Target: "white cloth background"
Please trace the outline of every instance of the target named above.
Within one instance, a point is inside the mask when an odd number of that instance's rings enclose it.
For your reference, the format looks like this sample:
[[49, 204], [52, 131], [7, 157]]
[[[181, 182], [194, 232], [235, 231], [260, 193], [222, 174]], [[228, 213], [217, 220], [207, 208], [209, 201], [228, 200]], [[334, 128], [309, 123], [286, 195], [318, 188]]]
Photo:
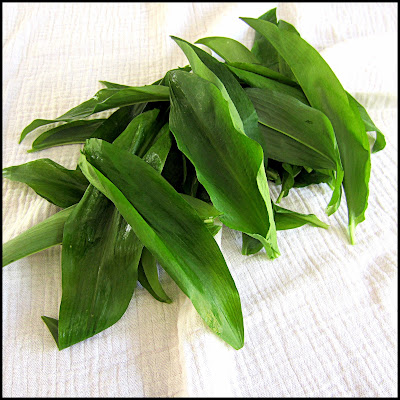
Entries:
[[[281, 206], [307, 213], [314, 213], [331, 227], [327, 230], [308, 227], [277, 233], [281, 256], [273, 261], [268, 261], [264, 252], [248, 257], [241, 255], [241, 235], [224, 227], [222, 232], [221, 247], [241, 296], [245, 328], [245, 347], [236, 352], [210, 332], [187, 299], [168, 276], [162, 275], [163, 285], [174, 302], [170, 305], [157, 302], [139, 286], [126, 313], [115, 325], [92, 338], [59, 352], [40, 315], [57, 317], [61, 294], [60, 245], [16, 262], [3, 269], [3, 396], [8, 397], [195, 397], [203, 396], [244, 397], [384, 397], [397, 396], [397, 145], [397, 3], [3, 3], [3, 168], [47, 157], [68, 168], [76, 167], [80, 144], [27, 153], [37, 133], [33, 133], [19, 146], [18, 141], [21, 130], [35, 118], [52, 119], [89, 98], [100, 88], [99, 80], [135, 85], [151, 84], [170, 69], [188, 64], [185, 55], [168, 35], [175, 35], [192, 42], [204, 36], [228, 36], [251, 46], [254, 32], [238, 17], [257, 17], [278, 4], [278, 17], [294, 24], [304, 39], [318, 49], [349, 92], [363, 104], [376, 124], [386, 134], [387, 148], [372, 156], [369, 204], [365, 220], [356, 230], [356, 246], [348, 243], [346, 202], [329, 218], [323, 213], [332, 191], [325, 185], [292, 190]], [[3, 242], [8, 240], [59, 210], [23, 184], [3, 179]], [[275, 200], [281, 188], [270, 184], [271, 197]]]

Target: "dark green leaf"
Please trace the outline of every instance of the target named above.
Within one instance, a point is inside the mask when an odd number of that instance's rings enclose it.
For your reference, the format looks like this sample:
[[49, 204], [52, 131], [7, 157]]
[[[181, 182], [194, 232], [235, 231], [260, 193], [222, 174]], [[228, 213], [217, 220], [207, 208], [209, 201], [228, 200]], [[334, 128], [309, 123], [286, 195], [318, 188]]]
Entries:
[[68, 207], [79, 202], [88, 185], [88, 181], [79, 170], [71, 170], [67, 169], [48, 158], [38, 159], [21, 165], [8, 167], [3, 169], [3, 177], [11, 180], [25, 183], [33, 189], [36, 193], [50, 202], [62, 208]]
[[167, 87], [163, 86], [155, 86], [149, 85], [140, 87], [130, 87], [103, 89], [99, 91], [90, 99], [68, 111], [68, 112], [53, 120], [35, 120], [25, 128], [21, 134], [20, 142], [25, 138], [27, 134], [41, 126], [60, 121], [71, 122], [79, 120], [88, 117], [93, 114], [98, 112], [130, 105], [140, 103], [156, 101], [169, 101], [169, 91]]
[[313, 171], [307, 172], [304, 168], [295, 178], [294, 187], [304, 187], [312, 184], [327, 183], [331, 185], [333, 178], [332, 176], [326, 174], [316, 170], [311, 170]]
[[334, 129], [339, 149], [344, 172], [344, 178], [343, 183], [348, 210], [350, 242], [354, 244], [355, 227], [365, 219], [365, 211], [367, 207], [369, 190], [368, 186], [371, 165], [369, 144], [364, 125], [357, 108], [353, 103], [349, 102], [347, 94], [333, 72], [317, 51], [299, 36], [291, 32], [279, 29], [274, 25], [268, 22], [249, 18], [242, 19], [265, 37], [276, 49], [289, 65], [297, 79], [312, 107], [322, 111], [330, 120]]
[[[138, 265], [142, 253], [143, 245], [129, 225], [114, 206], [112, 202], [93, 186], [89, 185], [88, 189], [65, 225], [62, 258], [62, 287], [63, 293], [60, 307], [58, 344], [60, 350], [92, 336], [114, 324], [125, 312], [137, 283]], [[159, 138], [144, 156], [154, 167], [162, 168], [170, 141], [168, 124], [158, 136], [158, 125], [156, 121], [159, 111], [155, 109], [141, 114], [135, 118], [114, 142], [114, 146], [133, 152], [140, 152], [153, 138]]]
[[227, 62], [229, 63], [236, 62], [243, 62], [260, 64], [260, 61], [258, 59], [249, 49], [239, 42], [233, 39], [225, 37], [207, 37], [198, 40], [194, 43], [205, 45], [211, 49]]
[[247, 63], [243, 62], [234, 62], [232, 63], [226, 63], [230, 66], [247, 71], [252, 72], [271, 79], [293, 86], [297, 86], [296, 82], [295, 82], [278, 72], [267, 67], [263, 65]]
[[[142, 243], [157, 259], [166, 271], [189, 298], [200, 315], [213, 331], [238, 350], [243, 346], [243, 323], [239, 295], [221, 252], [217, 244], [195, 211], [159, 174], [140, 158], [129, 154], [113, 145], [96, 139], [90, 139], [85, 146], [80, 161], [80, 166], [88, 180], [112, 200]], [[133, 174], [123, 174], [127, 170], [136, 172]]]
[[3, 267], [15, 261], [62, 243], [64, 225], [73, 210], [75, 206], [70, 207], [58, 212], [45, 220], [30, 228], [16, 237], [3, 244], [3, 255], [2, 257]]
[[259, 120], [261, 133], [265, 135], [265, 141], [267, 145], [264, 151], [269, 158], [294, 165], [310, 167], [316, 169], [331, 169], [336, 171], [336, 179], [334, 191], [326, 210], [329, 216], [336, 211], [340, 203], [341, 195], [341, 186], [343, 178], [343, 171], [338, 147], [331, 123], [327, 117], [321, 112], [284, 93], [267, 89], [247, 88], [246, 92], [256, 108]]
[[269, 257], [274, 258], [279, 255], [267, 181], [265, 174], [262, 149], [260, 145], [239, 131], [233, 124], [229, 107], [220, 90], [212, 83], [193, 74], [177, 71], [170, 75], [171, 104], [170, 121], [170, 128], [176, 139], [179, 149], [186, 155], [196, 168], [198, 180], [205, 187], [215, 207], [222, 212], [221, 221], [230, 228], [244, 232], [261, 240], [266, 248]]
[[148, 290], [150, 294], [158, 300], [167, 303], [171, 303], [172, 301], [165, 292], [160, 283], [159, 280], [156, 258], [152, 255], [153, 254], [144, 247], [139, 265], [139, 282]]
[[280, 194], [275, 203], [279, 203], [282, 198], [287, 196], [289, 193], [290, 189], [294, 186], [295, 178], [300, 172], [302, 168], [298, 166], [285, 163], [283, 163], [282, 166], [284, 170], [283, 176], [282, 179], [282, 186]]
[[[254, 42], [251, 51], [261, 62], [263, 64], [268, 67], [277, 71], [279, 70], [279, 61], [278, 54], [274, 47], [260, 34], [257, 32], [255, 32]], [[276, 8], [273, 8], [261, 16], [260, 15], [259, 19], [267, 21], [277, 25]]]
[[90, 138], [97, 129], [102, 126], [107, 119], [94, 119], [92, 120], [82, 120], [70, 122], [59, 126], [42, 133], [32, 144], [32, 149], [28, 150], [28, 152], [34, 152], [56, 146], [71, 144], [84, 143], [86, 139]]
[[309, 105], [308, 101], [305, 96], [301, 89], [280, 82], [276, 80], [265, 77], [258, 74], [234, 67], [228, 66], [231, 71], [236, 75], [239, 80], [253, 88], [268, 89], [284, 93], [290, 96], [292, 96], [299, 100], [305, 104]]

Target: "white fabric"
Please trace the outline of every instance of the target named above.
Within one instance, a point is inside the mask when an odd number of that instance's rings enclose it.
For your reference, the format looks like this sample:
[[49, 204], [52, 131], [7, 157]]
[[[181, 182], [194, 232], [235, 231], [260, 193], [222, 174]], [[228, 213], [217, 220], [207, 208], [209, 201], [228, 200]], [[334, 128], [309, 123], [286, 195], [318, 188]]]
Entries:
[[[329, 218], [323, 213], [331, 193], [327, 185], [292, 190], [281, 205], [305, 213], [314, 213], [331, 227], [327, 230], [307, 226], [294, 230], [277, 232], [281, 256], [273, 261], [268, 261], [264, 252], [248, 257], [241, 255], [241, 234], [225, 228], [222, 232], [221, 247], [241, 296], [245, 328], [245, 347], [236, 352], [209, 331], [187, 299], [168, 276], [162, 274], [162, 282], [173, 303], [164, 305], [156, 301], [141, 287], [137, 289], [126, 313], [115, 325], [96, 336], [59, 352], [40, 315], [57, 318], [61, 294], [60, 245], [11, 264], [3, 269], [3, 396], [8, 397], [195, 397], [203, 396], [252, 397], [397, 397], [397, 128], [397, 3], [374, 3], [279, 3], [277, 16], [294, 24], [303, 37], [320, 51], [347, 90], [365, 105], [372, 119], [386, 136], [387, 148], [372, 156], [369, 204], [365, 220], [356, 230], [356, 246], [348, 243], [346, 202]], [[18, 145], [19, 132], [35, 118], [52, 119], [89, 98], [100, 88], [99, 80], [134, 85], [150, 84], [170, 69], [188, 64], [185, 55], [168, 35], [175, 35], [192, 42], [204, 36], [228, 36], [250, 47], [254, 33], [239, 17], [258, 17], [278, 3], [106, 3], [3, 3], [3, 168], [47, 157], [70, 169], [76, 166], [80, 145], [65, 146], [32, 153], [26, 153], [40, 129]], [[24, 185], [3, 179], [3, 242], [8, 240], [59, 210]], [[281, 188], [270, 184], [271, 196], [275, 200]]]

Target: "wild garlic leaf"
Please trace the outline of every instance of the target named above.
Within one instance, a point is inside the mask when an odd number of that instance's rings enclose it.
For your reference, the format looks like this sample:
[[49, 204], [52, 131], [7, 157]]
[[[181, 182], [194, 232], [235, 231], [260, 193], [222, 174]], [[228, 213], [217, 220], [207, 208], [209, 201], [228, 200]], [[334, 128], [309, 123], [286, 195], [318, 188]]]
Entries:
[[107, 119], [93, 119], [91, 120], [80, 120], [66, 123], [46, 131], [36, 138], [32, 144], [32, 148], [28, 152], [30, 153], [56, 146], [71, 144], [84, 143], [86, 139], [90, 138], [93, 134]]
[[294, 186], [295, 178], [300, 172], [302, 168], [298, 166], [294, 165], [291, 165], [287, 163], [283, 163], [282, 166], [284, 170], [283, 176], [282, 179], [282, 186], [281, 191], [275, 203], [277, 204], [280, 202], [282, 198], [287, 196], [289, 193], [290, 189]]
[[[110, 144], [96, 139], [90, 139], [85, 146], [80, 161], [80, 166], [87, 179], [113, 201], [116, 206], [142, 243], [157, 259], [165, 270], [190, 299], [196, 309], [209, 327], [224, 340], [236, 349], [243, 347], [243, 321], [239, 295], [224, 259], [217, 244], [194, 209], [179, 195], [165, 179], [140, 158]], [[123, 174], [126, 170], [135, 171], [135, 174]]]
[[268, 89], [281, 92], [294, 97], [299, 100], [305, 104], [309, 105], [308, 101], [303, 92], [300, 88], [292, 86], [285, 84], [273, 79], [268, 78], [252, 72], [241, 69], [228, 65], [229, 68], [240, 81], [245, 84], [253, 88]]
[[275, 258], [279, 255], [267, 181], [264, 168], [264, 156], [261, 146], [256, 142], [237, 130], [233, 124], [229, 107], [221, 92], [214, 84], [196, 75], [180, 71], [177, 71], [170, 75], [171, 106], [170, 117], [170, 127], [180, 150], [186, 155], [196, 168], [197, 178], [207, 191], [215, 208], [224, 213], [220, 218], [221, 222], [231, 228], [258, 238], [262, 241], [270, 258]]
[[[58, 330], [58, 345], [60, 350], [68, 347], [100, 332], [117, 322], [124, 313], [131, 299], [137, 281], [139, 261], [142, 253], [143, 245], [134, 232], [109, 199], [90, 184], [84, 195], [67, 221], [64, 228], [62, 259], [62, 296], [59, 315]], [[156, 109], [141, 114], [134, 119], [127, 128], [114, 142], [115, 148], [123, 148], [125, 152], [140, 152], [150, 137], [158, 139], [144, 156], [158, 168], [163, 166], [170, 142], [170, 131], [165, 127], [159, 135], [157, 119], [159, 113]]]
[[151, 295], [159, 301], [167, 303], [171, 303], [172, 301], [165, 292], [163, 288], [160, 283], [158, 273], [157, 264], [157, 260], [147, 248], [143, 248], [142, 254], [139, 265], [139, 272], [138, 279], [142, 286], [148, 290]]
[[305, 104], [293, 97], [283, 93], [267, 89], [247, 88], [246, 92], [256, 108], [261, 131], [265, 138], [267, 145], [264, 150], [267, 157], [276, 160], [294, 165], [310, 167], [316, 169], [330, 169], [336, 171], [335, 187], [330, 201], [325, 211], [330, 215], [339, 208], [341, 197], [341, 186], [343, 179], [343, 170], [336, 137], [331, 123], [324, 113]]
[[3, 267], [15, 261], [62, 243], [64, 224], [74, 209], [75, 205], [72, 206], [60, 211], [43, 221], [30, 228], [16, 237], [3, 244], [3, 252], [2, 259]]
[[260, 62], [256, 56], [245, 46], [241, 43], [233, 39], [225, 37], [206, 37], [196, 41], [195, 44], [201, 44], [206, 46], [211, 49], [228, 63], [237, 62], [244, 62], [251, 63], [260, 64]]
[[163, 86], [157, 86], [149, 85], [139, 87], [107, 88], [99, 91], [90, 99], [73, 108], [64, 114], [53, 120], [49, 120], [39, 119], [35, 120], [22, 131], [19, 143], [26, 137], [26, 135], [39, 127], [55, 122], [71, 122], [83, 119], [90, 116], [95, 113], [115, 108], [118, 108], [134, 104], [155, 101], [169, 101], [169, 92], [167, 87]]
[[227, 65], [240, 69], [253, 72], [263, 76], [293, 85], [295, 85], [295, 82], [280, 73], [276, 70], [270, 68], [264, 65], [261, 65], [257, 58], [243, 45], [239, 42], [233, 39], [224, 37], [207, 37], [199, 40], [196, 43], [204, 44], [224, 59]]
[[373, 147], [371, 151], [373, 153], [379, 152], [385, 148], [386, 144], [385, 136], [375, 125], [368, 114], [366, 110], [354, 97], [347, 93], [348, 97], [350, 103], [353, 103], [358, 110], [363, 121], [366, 131], [369, 132], [373, 131], [376, 132], [376, 136]]
[[31, 187], [36, 193], [50, 202], [60, 207], [65, 208], [77, 203], [83, 195], [89, 183], [80, 170], [70, 170], [47, 158], [43, 158], [26, 163], [21, 165], [8, 167], [3, 169], [3, 177], [13, 181], [22, 182]]
[[[251, 51], [261, 62], [264, 65], [274, 70], [279, 71], [279, 57], [277, 52], [275, 48], [260, 34], [256, 30], [255, 34], [254, 41]], [[267, 21], [277, 25], [276, 7], [265, 13], [259, 17], [259, 19]]]
[[371, 165], [369, 144], [364, 125], [356, 106], [350, 102], [345, 91], [333, 72], [317, 51], [299, 36], [289, 31], [280, 30], [274, 25], [265, 21], [248, 18], [241, 18], [247, 23], [266, 38], [274, 46], [290, 67], [311, 105], [325, 114], [331, 122], [336, 136], [344, 172], [344, 178], [343, 183], [348, 210], [350, 243], [354, 244], [355, 227], [365, 219], [365, 211], [367, 207], [369, 190], [368, 186]]
[[[305, 214], [296, 212], [279, 206], [273, 203], [274, 215], [277, 231], [293, 229], [300, 227], [306, 224], [316, 227], [327, 229], [330, 226], [321, 221], [313, 214]], [[250, 255], [258, 253], [262, 248], [262, 246], [259, 241], [247, 235], [243, 234], [242, 237], [242, 255]]]
[[274, 203], [275, 220], [276, 222], [277, 230], [284, 230], [293, 229], [304, 225], [309, 224], [314, 227], [324, 228], [325, 230], [330, 226], [321, 221], [313, 214], [305, 214], [296, 212], [279, 206]]

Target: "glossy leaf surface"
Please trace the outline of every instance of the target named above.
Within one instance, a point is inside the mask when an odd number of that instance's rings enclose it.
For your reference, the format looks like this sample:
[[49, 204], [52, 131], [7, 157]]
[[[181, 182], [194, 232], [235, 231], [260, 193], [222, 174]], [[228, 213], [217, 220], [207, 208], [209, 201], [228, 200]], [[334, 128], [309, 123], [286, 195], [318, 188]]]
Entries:
[[[270, 68], [279, 71], [279, 58], [278, 54], [276, 50], [262, 35], [257, 32], [255, 32], [254, 42], [251, 51], [261, 62], [261, 63]], [[276, 7], [261, 15], [259, 18], [277, 25]]]
[[[189, 298], [200, 315], [213, 331], [236, 349], [243, 347], [243, 323], [239, 295], [221, 252], [217, 244], [194, 209], [152, 168], [138, 157], [129, 154], [108, 143], [92, 138], [85, 146], [79, 164], [89, 181], [111, 199], [142, 243], [159, 261], [165, 270]], [[131, 174], [123, 174], [125, 170], [135, 171]]]
[[341, 186], [344, 174], [338, 147], [332, 125], [328, 118], [321, 112], [284, 93], [266, 89], [248, 88], [246, 92], [256, 108], [259, 119], [260, 129], [265, 136], [267, 146], [265, 150], [267, 156], [275, 160], [295, 165], [309, 167], [316, 169], [330, 169], [336, 171], [336, 179], [333, 193], [326, 210], [329, 216], [336, 211], [340, 204], [341, 196]]
[[235, 62], [260, 63], [257, 57], [245, 46], [241, 43], [233, 39], [225, 37], [206, 37], [196, 41], [195, 44], [201, 44], [206, 46], [211, 49], [227, 62], [230, 63]]
[[118, 108], [134, 104], [147, 102], [160, 101], [169, 101], [169, 91], [167, 87], [158, 85], [158, 86], [147, 85], [149, 86], [135, 87], [111, 88], [102, 89], [95, 94], [92, 98], [73, 108], [66, 113], [53, 120], [49, 120], [39, 119], [35, 120], [24, 129], [21, 134], [20, 143], [26, 136], [26, 135], [39, 127], [55, 122], [71, 122], [85, 118], [95, 113], [109, 109]]
[[179, 71], [170, 75], [171, 104], [170, 119], [170, 128], [175, 137], [179, 148], [195, 166], [199, 182], [205, 187], [215, 207], [224, 214], [219, 219], [229, 227], [259, 238], [263, 243], [270, 258], [274, 258], [279, 255], [276, 239], [276, 233], [273, 220], [267, 180], [265, 174], [262, 149], [260, 145], [237, 130], [233, 124], [228, 104], [221, 93], [215, 85], [195, 75]]
[[[62, 287], [63, 293], [60, 308], [58, 328], [58, 344], [60, 350], [94, 335], [109, 327], [121, 318], [128, 306], [136, 286], [138, 273], [138, 264], [142, 253], [143, 245], [110, 200], [91, 184], [64, 227], [62, 259]], [[156, 121], [159, 111], [155, 109], [137, 116], [114, 142], [117, 148], [123, 148], [127, 152], [139, 152], [148, 141], [158, 135], [158, 127]], [[163, 165], [162, 159], [165, 160], [169, 129], [164, 130], [156, 144], [161, 151], [159, 155], [153, 146], [149, 151], [149, 157], [153, 162], [158, 155], [158, 166]]]
[[94, 119], [92, 120], [82, 120], [70, 122], [51, 129], [41, 134], [32, 144], [32, 148], [27, 152], [34, 152], [56, 146], [68, 144], [84, 143], [86, 139], [90, 138], [93, 134], [107, 119]]
[[369, 190], [368, 186], [371, 165], [369, 145], [363, 122], [356, 107], [349, 101], [345, 91], [333, 72], [317, 51], [299, 36], [294, 33], [284, 30], [279, 30], [275, 25], [265, 21], [248, 18], [241, 18], [247, 23], [266, 38], [276, 49], [289, 65], [297, 79], [312, 107], [322, 111], [330, 120], [334, 129], [345, 174], [343, 182], [348, 209], [350, 242], [354, 244], [354, 233], [356, 225], [365, 219], [365, 211], [367, 207]]
[[67, 169], [48, 158], [43, 158], [26, 163], [21, 165], [8, 167], [3, 169], [3, 177], [11, 180], [25, 183], [33, 189], [36, 193], [50, 202], [62, 208], [68, 207], [79, 202], [85, 191], [88, 185], [88, 181], [79, 170], [71, 170]]

